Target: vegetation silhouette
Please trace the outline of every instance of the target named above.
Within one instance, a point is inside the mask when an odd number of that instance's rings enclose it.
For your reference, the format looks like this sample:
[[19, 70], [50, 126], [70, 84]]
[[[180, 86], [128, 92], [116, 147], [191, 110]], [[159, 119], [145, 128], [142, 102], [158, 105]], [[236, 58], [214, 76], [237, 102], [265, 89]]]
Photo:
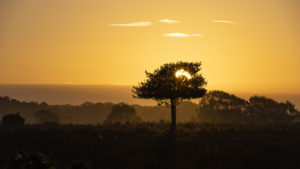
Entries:
[[[168, 63], [163, 65], [152, 73], [146, 71], [146, 81], [142, 82], [137, 86], [133, 86], [133, 97], [138, 98], [155, 99], [160, 104], [171, 105], [171, 131], [174, 131], [176, 128], [176, 107], [182, 99], [189, 99], [203, 97], [207, 90], [202, 87], [206, 85], [206, 81], [201, 74], [199, 74], [201, 62], [194, 63], [192, 62], [177, 62], [175, 63]], [[183, 70], [189, 73], [190, 77], [182, 76], [176, 77], [176, 72], [181, 70]]]
[[15, 157], [9, 160], [9, 166], [7, 166], [7, 169], [52, 169], [54, 168], [54, 164], [53, 163], [47, 156], [40, 152], [24, 150], [23, 150], [16, 153]]
[[108, 116], [106, 120], [105, 119], [104, 124], [111, 123], [119, 123], [136, 122], [140, 122], [142, 121], [140, 117], [138, 117], [135, 109], [133, 108], [135, 107], [130, 106], [127, 104], [123, 103], [119, 103], [119, 104], [114, 105], [111, 112]]
[[199, 107], [196, 113], [197, 113], [198, 120], [208, 122], [215, 122], [236, 123], [240, 123], [244, 121], [244, 115], [246, 114], [245, 109], [246, 109], [247, 101], [236, 96], [222, 91], [209, 91], [199, 102]]
[[198, 109], [196, 112], [199, 122], [222, 123], [233, 123], [238, 124], [242, 123], [273, 124], [285, 124], [292, 123], [295, 119], [299, 117], [300, 113], [295, 107], [295, 105], [288, 101], [285, 103], [279, 103], [272, 99], [260, 96], [254, 96], [250, 97], [249, 101], [243, 99], [231, 94], [227, 93], [223, 91], [210, 91], [200, 100]]
[[6, 126], [20, 126], [24, 125], [25, 120], [26, 119], [19, 115], [21, 114], [18, 113], [14, 113], [16, 114], [8, 114], [4, 116], [3, 116], [2, 120], [2, 124]]
[[256, 122], [261, 123], [274, 123], [281, 124], [279, 123], [285, 124], [290, 122], [293, 121], [295, 115], [296, 117], [300, 113], [296, 110], [295, 105], [294, 105], [288, 101], [285, 103], [279, 103], [275, 101], [272, 99], [261, 96], [252, 96], [254, 97], [250, 97], [248, 106], [247, 107], [247, 111]]
[[[194, 114], [193, 122], [178, 123], [170, 138], [169, 122], [165, 122], [165, 115], [169, 110], [167, 106], [146, 106], [106, 103], [96, 103], [86, 102], [80, 105], [50, 105], [46, 103], [28, 102], [22, 102], [6, 97], [0, 97], [0, 112], [5, 113], [25, 109], [19, 116], [26, 117], [26, 124], [15, 127], [0, 125], [0, 168], [7, 169], [23, 168], [50, 169], [83, 169], [106, 168], [120, 169], [127, 168], [138, 169], [142, 168], [149, 169], [157, 168], [168, 169], [177, 169], [181, 168], [190, 169], [200, 168], [219, 169], [286, 168], [299, 168], [299, 158], [300, 124], [296, 121], [300, 113], [291, 102], [278, 102], [272, 99], [260, 96], [254, 96], [247, 100], [222, 91], [210, 91], [200, 99], [199, 104], [185, 101], [179, 105], [177, 110], [178, 116], [189, 116], [191, 119]], [[36, 113], [45, 115], [59, 114], [60, 119], [65, 119], [64, 123], [54, 125], [50, 123], [36, 123], [37, 119], [33, 122], [28, 123], [27, 118], [34, 119]], [[89, 125], [70, 124], [71, 118], [76, 119], [86, 118], [84, 122], [88, 122], [92, 119], [107, 119], [105, 124]], [[152, 119], [163, 119], [159, 122], [145, 122], [151, 115], [156, 117]], [[143, 121], [136, 124], [138, 117], [143, 117]]]
[[1, 169], [12, 169], [21, 168], [27, 166], [34, 166], [44, 168], [67, 169], [81, 167], [89, 169], [101, 168], [122, 169], [126, 168], [137, 169], [143, 168], [148, 169], [158, 168], [167, 169], [178, 169], [182, 168], [189, 169], [201, 168], [216, 169], [254, 169], [279, 168], [292, 169], [299, 168], [299, 156], [300, 148], [299, 144], [300, 136], [300, 124], [278, 125], [273, 124], [265, 125], [243, 125], [227, 124], [197, 123], [178, 123], [176, 130], [176, 140], [168, 142], [169, 134], [168, 123], [143, 123], [132, 123], [116, 124], [112, 123], [104, 125], [50, 125], [45, 124], [25, 125], [18, 128], [8, 128], [0, 125], [0, 163]]
[[[176, 110], [177, 122], [191, 122], [228, 123], [251, 123], [270, 124], [277, 123], [286, 124], [296, 122], [300, 120], [300, 114], [293, 103], [288, 101], [284, 102], [279, 102], [272, 99], [260, 96], [253, 96], [248, 99], [244, 99], [223, 91], [209, 91], [205, 96], [201, 98], [198, 104], [188, 101], [184, 101], [178, 105]], [[27, 124], [42, 123], [34, 114], [42, 109], [51, 111], [56, 117], [55, 113], [59, 118], [59, 123], [66, 124], [102, 124], [108, 117], [111, 113], [113, 107], [117, 104], [109, 103], [96, 103], [86, 102], [80, 105], [49, 105], [45, 102], [40, 104], [36, 102], [23, 102], [7, 97], [0, 97], [0, 118], [7, 114], [11, 114], [17, 112], [25, 119]], [[132, 107], [136, 110], [136, 115], [146, 122], [155, 122], [164, 121], [169, 122], [170, 118], [168, 114], [170, 110], [167, 105], [159, 106], [152, 106], [130, 105]], [[56, 123], [55, 120], [50, 120], [51, 123]], [[49, 121], [45, 118], [45, 122]]]
[[36, 118], [38, 122], [43, 123], [57, 123], [59, 122], [59, 118], [58, 114], [52, 112], [51, 110], [47, 109], [42, 109], [38, 111], [33, 114], [35, 118]]

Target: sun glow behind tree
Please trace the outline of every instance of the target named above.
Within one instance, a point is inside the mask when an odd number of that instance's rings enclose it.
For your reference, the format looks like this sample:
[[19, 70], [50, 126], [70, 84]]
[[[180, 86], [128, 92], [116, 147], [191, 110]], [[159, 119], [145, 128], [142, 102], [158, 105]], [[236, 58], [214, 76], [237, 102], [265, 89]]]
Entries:
[[176, 70], [175, 76], [178, 78], [183, 76], [187, 78], [187, 79], [191, 79], [193, 77], [189, 74], [190, 73], [184, 70], [185, 69], [181, 69], [177, 71]]
[[137, 98], [152, 99], [157, 100], [159, 105], [164, 104], [171, 105], [171, 120], [172, 122], [171, 127], [171, 131], [174, 131], [176, 127], [176, 107], [182, 100], [186, 99], [190, 99], [199, 98], [204, 96], [206, 92], [205, 86], [206, 82], [203, 76], [199, 73], [201, 69], [201, 62], [185, 62], [179, 61], [175, 63], [168, 63], [163, 65], [159, 68], [155, 70], [151, 73], [146, 71], [146, 75], [147, 79], [136, 86], [133, 86], [133, 97]]

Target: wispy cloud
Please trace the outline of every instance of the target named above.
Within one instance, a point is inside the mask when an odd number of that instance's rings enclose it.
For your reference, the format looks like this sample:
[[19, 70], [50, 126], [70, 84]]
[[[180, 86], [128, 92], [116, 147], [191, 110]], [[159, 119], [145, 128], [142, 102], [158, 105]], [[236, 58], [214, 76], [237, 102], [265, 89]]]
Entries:
[[235, 24], [238, 22], [227, 20], [213, 20], [213, 22], [218, 23], [226, 23], [231, 24]]
[[200, 34], [191, 34], [191, 36], [203, 37], [202, 36], [204, 35]]
[[166, 33], [168, 34], [163, 34], [163, 36], [172, 37], [193, 37], [191, 36], [197, 37], [201, 37], [204, 35], [200, 34], [193, 34], [179, 33]]
[[154, 23], [147, 21], [143, 21], [145, 22], [137, 22], [122, 24], [110, 24], [111, 26], [124, 27], [141, 27], [150, 26]]
[[166, 33], [168, 34], [163, 34], [163, 36], [174, 37], [188, 37], [191, 35], [184, 33]]
[[167, 18], [160, 20], [158, 21], [164, 23], [170, 23], [168, 24], [173, 23], [180, 23], [178, 22], [180, 21], [176, 20], [165, 19]]

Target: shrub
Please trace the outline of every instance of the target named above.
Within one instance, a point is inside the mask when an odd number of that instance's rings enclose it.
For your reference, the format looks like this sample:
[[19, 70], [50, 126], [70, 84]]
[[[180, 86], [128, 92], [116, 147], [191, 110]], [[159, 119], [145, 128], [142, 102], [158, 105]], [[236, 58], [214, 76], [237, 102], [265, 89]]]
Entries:
[[18, 113], [14, 114], [8, 114], [4, 116], [3, 116], [2, 120], [2, 124], [8, 126], [17, 126], [24, 125], [25, 119]]

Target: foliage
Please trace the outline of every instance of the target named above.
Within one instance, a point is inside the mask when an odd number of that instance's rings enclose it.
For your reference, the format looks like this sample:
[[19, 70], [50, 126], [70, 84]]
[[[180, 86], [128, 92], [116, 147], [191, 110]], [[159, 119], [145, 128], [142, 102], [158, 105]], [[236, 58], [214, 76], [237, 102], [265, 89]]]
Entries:
[[41, 109], [40, 105], [36, 102], [22, 102], [18, 100], [11, 98], [7, 96], [1, 97], [0, 95], [0, 117], [1, 117], [6, 114], [10, 114], [12, 113], [19, 112], [20, 114], [21, 115], [26, 118], [26, 122], [29, 123], [34, 122], [33, 118], [32, 117], [32, 113], [37, 111]]
[[[224, 122], [233, 123], [289, 123], [297, 121], [300, 121], [300, 112], [296, 109], [294, 104], [288, 101], [281, 103], [276, 101], [272, 102], [268, 101], [264, 102], [263, 100], [270, 98], [256, 99], [252, 99], [252, 103], [249, 99], [242, 99], [227, 93], [219, 96], [214, 96], [208, 97], [210, 94], [205, 95], [198, 104], [188, 101], [184, 101], [178, 105], [176, 114], [178, 118], [176, 120], [179, 122], [189, 122], [193, 117], [193, 121], [208, 122], [220, 123]], [[22, 117], [26, 119], [26, 123], [29, 124], [36, 123], [38, 118], [33, 114], [43, 109], [46, 110], [51, 110], [52, 113], [59, 115], [59, 122], [62, 123], [85, 124], [96, 124], [103, 123], [111, 112], [112, 107], [117, 104], [109, 103], [95, 103], [87, 102], [80, 105], [48, 105], [47, 103], [23, 102], [6, 97], [0, 97], [0, 118], [7, 114], [19, 112]], [[131, 105], [136, 111], [139, 117], [144, 121], [148, 121], [157, 122], [161, 120], [170, 121], [170, 116], [168, 113], [170, 110], [168, 106], [151, 106]], [[223, 101], [217, 100], [222, 106], [212, 108], [211, 106], [217, 102], [216, 98], [222, 98]], [[233, 100], [243, 100], [242, 102], [246, 101], [245, 105]], [[225, 99], [226, 95], [230, 95], [228, 99]], [[260, 96], [254, 96], [251, 98], [258, 97], [262, 97]], [[231, 104], [230, 108], [226, 108], [226, 107]], [[271, 107], [278, 107], [275, 109]]]
[[[180, 100], [185, 99], [189, 99], [202, 97], [207, 91], [202, 87], [206, 84], [206, 82], [202, 75], [199, 74], [201, 63], [185, 62], [178, 62], [176, 63], [170, 63], [162, 65], [159, 69], [157, 69], [152, 73], [146, 71], [146, 81], [142, 82], [137, 86], [133, 86], [132, 92], [134, 93], [133, 97], [140, 98], [153, 99], [157, 100], [161, 104], [171, 104], [171, 110], [172, 124], [171, 129], [174, 130], [176, 126], [176, 106]], [[187, 76], [182, 76], [176, 77], [176, 71], [183, 70], [189, 73], [191, 77], [190, 80]]]
[[[154, 99], [158, 101], [168, 101], [171, 99], [185, 99], [198, 98], [203, 96], [206, 90], [202, 88], [206, 83], [202, 75], [198, 73], [201, 69], [201, 63], [185, 62], [179, 62], [175, 63], [170, 63], [162, 65], [159, 69], [157, 69], [152, 73], [146, 71], [147, 81], [141, 82], [138, 86], [134, 86], [133, 89], [134, 97], [143, 98]], [[178, 77], [175, 76], [176, 71], [182, 69], [183, 69], [190, 73], [192, 77], [191, 79], [186, 79], [188, 78], [184, 76]]]
[[[255, 117], [256, 122], [263, 123], [287, 123], [291, 121], [292, 119], [291, 115], [289, 113], [294, 114], [292, 113], [296, 113], [296, 111], [295, 107], [290, 104], [290, 102], [284, 103], [279, 103], [269, 98], [258, 96], [254, 96], [249, 99], [249, 103], [248, 110], [249, 114], [253, 116], [254, 119]], [[295, 112], [290, 112], [290, 110], [294, 111]]]
[[[37, 119], [34, 115], [34, 113], [43, 109], [50, 110], [54, 113], [59, 115], [59, 122], [62, 123], [85, 124], [96, 124], [103, 123], [111, 112], [112, 107], [117, 104], [111, 103], [96, 103], [86, 102], [80, 105], [49, 105], [45, 103], [31, 105], [30, 102], [21, 102], [14, 99], [7, 99], [2, 105], [0, 102], [0, 119], [4, 114], [8, 114], [16, 111], [19, 112], [22, 117], [26, 118], [26, 123], [36, 123]], [[141, 119], [144, 121], [153, 121], [166, 120], [170, 120], [168, 113], [170, 111], [168, 106], [152, 106], [132, 105]], [[182, 102], [178, 107], [177, 116], [178, 114], [178, 122], [187, 122], [195, 113], [195, 109], [197, 106], [197, 104], [188, 102]]]
[[59, 122], [59, 119], [58, 114], [54, 113], [50, 110], [44, 109], [42, 109], [34, 113], [34, 117], [36, 118], [38, 122], [43, 123], [48, 123]]
[[0, 127], [0, 163], [1, 169], [10, 169], [19, 167], [13, 167], [16, 163], [15, 159], [23, 153], [20, 159], [24, 159], [21, 164], [29, 164], [34, 158], [35, 164], [43, 164], [58, 169], [84, 168], [91, 169], [101, 168], [114, 169], [128, 168], [135, 169], [151, 169], [155, 168], [174, 169], [184, 168], [189, 169], [199, 168], [216, 169], [220, 168], [225, 169], [281, 168], [290, 169], [299, 168], [299, 156], [300, 124], [284, 125], [246, 125], [224, 124], [196, 123], [178, 123], [176, 132], [171, 136], [166, 128], [170, 124], [163, 122], [157, 123], [138, 123], [110, 124], [94, 126], [90, 125], [59, 125], [51, 126], [43, 124], [41, 125], [26, 125], [20, 128], [12, 128]]
[[8, 114], [4, 116], [3, 116], [2, 120], [2, 124], [6, 126], [19, 126], [24, 125], [25, 120], [22, 116], [21, 117], [19, 113], [15, 113], [17, 114]]
[[45, 102], [40, 103], [34, 102], [22, 102], [18, 100], [7, 97], [0, 97], [0, 117], [6, 114], [14, 113], [15, 112], [19, 112], [22, 117], [26, 118], [26, 123], [34, 123], [38, 120], [34, 113], [39, 111], [43, 109], [46, 110], [50, 110], [54, 113], [59, 115], [59, 121], [62, 123], [81, 123], [90, 124], [88, 123], [94, 124], [101, 123], [105, 120], [107, 116], [111, 111], [111, 109], [114, 104], [110, 103], [85, 103], [81, 105], [49, 105]]
[[15, 154], [12, 159], [10, 159], [8, 163], [9, 163], [8, 169], [53, 169], [53, 165], [52, 163], [47, 156], [42, 153], [33, 151], [21, 151]]
[[249, 101], [243, 99], [233, 95], [227, 93], [222, 91], [210, 91], [200, 100], [199, 104], [199, 108], [197, 111], [197, 116], [199, 121], [213, 122], [216, 123], [222, 122], [231, 123], [261, 123], [265, 124], [269, 123], [291, 123], [293, 120], [299, 113], [291, 102], [287, 101], [286, 103], [279, 103], [272, 99], [260, 96], [256, 96], [250, 97]]
[[232, 95], [222, 91], [210, 91], [200, 100], [199, 105], [199, 109], [197, 115], [199, 120], [203, 121], [212, 122], [238, 122], [244, 120], [245, 116], [245, 112], [247, 104], [247, 101], [238, 97], [234, 95]]
[[105, 122], [103, 123], [118, 123], [135, 122], [139, 122], [141, 121], [140, 117], [138, 117], [135, 109], [134, 108], [134, 107], [127, 105], [129, 104], [122, 103], [121, 103], [114, 105], [112, 108], [111, 115], [110, 113]]

